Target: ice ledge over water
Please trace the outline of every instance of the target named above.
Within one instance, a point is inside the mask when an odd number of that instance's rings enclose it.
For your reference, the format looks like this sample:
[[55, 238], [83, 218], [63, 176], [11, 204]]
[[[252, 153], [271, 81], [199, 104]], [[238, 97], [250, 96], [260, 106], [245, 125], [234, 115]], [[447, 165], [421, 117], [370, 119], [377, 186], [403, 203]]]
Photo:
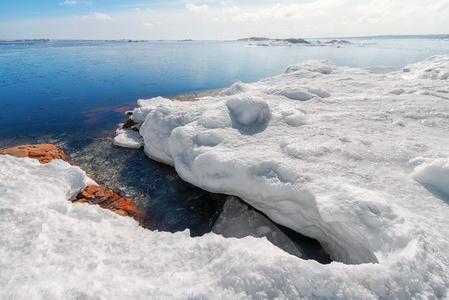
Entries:
[[[426, 210], [438, 211], [437, 215], [442, 218], [448, 217], [447, 205], [431, 194], [413, 179], [414, 168], [419, 166], [415, 158], [424, 156], [429, 160], [449, 158], [447, 147], [449, 124], [447, 109], [449, 90], [446, 74], [449, 70], [449, 57], [437, 56], [392, 73], [376, 74], [364, 70], [338, 67], [327, 61], [310, 61], [291, 66], [283, 74], [251, 84], [237, 83], [217, 97], [187, 103], [170, 101], [161, 97], [139, 101], [139, 106], [134, 112], [134, 119], [141, 125], [140, 132], [145, 142], [144, 151], [153, 159], [174, 166], [183, 179], [209, 191], [237, 195], [275, 221], [319, 240], [335, 260], [350, 263], [382, 262], [399, 253], [417, 240], [423, 225], [415, 220], [428, 219]], [[434, 221], [428, 220], [425, 225], [434, 228]]]

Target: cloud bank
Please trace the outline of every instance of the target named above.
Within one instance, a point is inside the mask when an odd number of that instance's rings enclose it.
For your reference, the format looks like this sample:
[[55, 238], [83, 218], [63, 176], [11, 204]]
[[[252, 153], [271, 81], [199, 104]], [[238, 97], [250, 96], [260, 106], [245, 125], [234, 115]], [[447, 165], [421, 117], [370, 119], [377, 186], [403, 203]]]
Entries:
[[[88, 38], [95, 39], [126, 38], [149, 39], [181, 39], [185, 38], [202, 39], [233, 39], [257, 35], [282, 38], [299, 37], [311, 38], [317, 37], [379, 35], [396, 34], [428, 34], [445, 33], [449, 27], [449, 0], [400, 0], [396, 1], [378, 0], [359, 1], [353, 0], [261, 1], [176, 1], [104, 7], [87, 1], [66, 0], [59, 6], [76, 7], [84, 6], [85, 11], [84, 15], [93, 16], [99, 21], [109, 20], [109, 28], [91, 23], [80, 22], [78, 15], [70, 15], [40, 19], [0, 21], [0, 39], [28, 37], [35, 36], [53, 38]], [[95, 11], [88, 11], [94, 6]]]

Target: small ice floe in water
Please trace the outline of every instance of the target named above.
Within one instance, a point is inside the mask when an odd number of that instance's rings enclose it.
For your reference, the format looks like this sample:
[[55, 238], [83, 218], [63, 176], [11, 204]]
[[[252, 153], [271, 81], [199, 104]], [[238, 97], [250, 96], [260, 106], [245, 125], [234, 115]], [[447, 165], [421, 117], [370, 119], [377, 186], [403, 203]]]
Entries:
[[114, 139], [114, 144], [118, 146], [138, 149], [142, 147], [143, 145], [143, 140], [139, 133], [130, 129], [118, 129], [116, 133], [117, 133], [116, 137]]

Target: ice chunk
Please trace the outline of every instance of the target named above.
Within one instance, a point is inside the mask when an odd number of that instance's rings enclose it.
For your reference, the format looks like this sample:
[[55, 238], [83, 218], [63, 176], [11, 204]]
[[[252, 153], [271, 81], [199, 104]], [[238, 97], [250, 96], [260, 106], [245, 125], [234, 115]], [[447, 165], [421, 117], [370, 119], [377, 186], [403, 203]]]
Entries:
[[139, 132], [127, 129], [121, 129], [117, 130], [117, 135], [114, 139], [114, 144], [118, 146], [129, 148], [134, 148], [138, 149], [142, 147], [143, 143], [143, 140]]
[[247, 236], [264, 237], [285, 251], [291, 254], [299, 257], [303, 257], [302, 249], [300, 249], [279, 229], [268, 219], [257, 213], [253, 210], [249, 210], [245, 205], [241, 204], [239, 200], [233, 197], [229, 197], [227, 200], [224, 208], [213, 228], [213, 232], [228, 237], [242, 238]]
[[412, 176], [413, 179], [420, 183], [430, 191], [440, 197], [448, 203], [449, 203], [449, 160], [445, 159], [439, 159], [432, 162], [423, 164], [417, 167], [414, 172]]
[[236, 120], [239, 124], [244, 125], [248, 125], [268, 123], [271, 118], [271, 111], [269, 106], [266, 102], [261, 99], [254, 97], [246, 97], [244, 98], [232, 98], [227, 100], [226, 104], [229, 109], [231, 114]]
[[390, 94], [400, 95], [404, 93], [405, 91], [406, 90], [400, 88], [398, 89], [394, 89], [389, 91]]
[[282, 90], [282, 95], [283, 95], [288, 98], [294, 100], [306, 101], [314, 97], [315, 96], [306, 90], [301, 88], [286, 88], [283, 92]]
[[243, 83], [239, 81], [237, 81], [228, 88], [221, 92], [220, 95], [221, 96], [229, 96], [234, 95], [245, 92], [249, 90], [249, 87]]
[[318, 88], [308, 88], [308, 90], [309, 92], [314, 94], [321, 98], [327, 98], [331, 96], [331, 94], [325, 90]]

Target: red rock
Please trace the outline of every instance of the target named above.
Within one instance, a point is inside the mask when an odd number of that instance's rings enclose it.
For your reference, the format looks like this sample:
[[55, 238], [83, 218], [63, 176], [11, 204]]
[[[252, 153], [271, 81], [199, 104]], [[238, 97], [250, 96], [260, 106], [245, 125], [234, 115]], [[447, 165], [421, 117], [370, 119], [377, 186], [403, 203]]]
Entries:
[[133, 217], [135, 219], [141, 224], [143, 217], [143, 213], [137, 209], [133, 202], [127, 198], [121, 197], [117, 194], [111, 190], [106, 190], [105, 188], [95, 185], [89, 185], [82, 191], [77, 195], [77, 199], [72, 202], [77, 203], [83, 203], [96, 204], [103, 208], [109, 209], [115, 212], [120, 215]]
[[33, 158], [39, 160], [43, 164], [47, 163], [54, 159], [60, 159], [67, 160], [67, 158], [63, 151], [51, 144], [40, 144], [36, 145], [24, 145], [10, 148], [2, 150], [0, 150], [0, 154], [4, 155], [7, 154], [17, 157], [28, 157]]

